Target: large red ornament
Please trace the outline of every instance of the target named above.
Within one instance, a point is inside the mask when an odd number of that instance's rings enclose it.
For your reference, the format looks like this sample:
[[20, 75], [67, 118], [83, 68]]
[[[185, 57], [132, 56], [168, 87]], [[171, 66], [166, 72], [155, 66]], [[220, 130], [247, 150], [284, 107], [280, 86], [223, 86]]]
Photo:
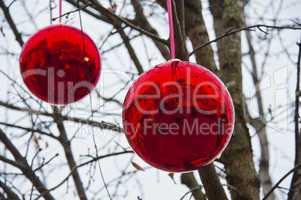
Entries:
[[88, 35], [75, 28], [63, 25], [57, 25], [45, 28], [32, 36], [24, 47], [20, 57], [20, 64], [22, 76], [26, 85], [31, 92], [40, 99], [53, 104], [68, 104], [79, 100], [87, 95], [96, 85], [100, 77], [101, 63], [100, 57], [98, 49]]
[[227, 145], [233, 133], [234, 121], [234, 111], [232, 101], [227, 89], [221, 81], [211, 72], [200, 66], [178, 60], [173, 60], [157, 66], [144, 74], [133, 84], [128, 93], [124, 102], [123, 119], [124, 128], [128, 141], [137, 154], [144, 160], [151, 165], [160, 169], [173, 172], [181, 172], [194, 170], [211, 163], [220, 155]]

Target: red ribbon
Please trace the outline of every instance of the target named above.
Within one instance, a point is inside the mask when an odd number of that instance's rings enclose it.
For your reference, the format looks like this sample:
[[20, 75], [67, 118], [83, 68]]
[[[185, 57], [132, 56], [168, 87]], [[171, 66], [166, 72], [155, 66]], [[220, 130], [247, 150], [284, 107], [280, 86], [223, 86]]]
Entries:
[[170, 53], [171, 59], [175, 59], [176, 57], [175, 41], [174, 34], [174, 26], [173, 9], [173, 0], [167, 0], [167, 6], [169, 21], [170, 37]]
[[59, 0], [59, 22], [61, 25], [62, 21], [62, 0]]

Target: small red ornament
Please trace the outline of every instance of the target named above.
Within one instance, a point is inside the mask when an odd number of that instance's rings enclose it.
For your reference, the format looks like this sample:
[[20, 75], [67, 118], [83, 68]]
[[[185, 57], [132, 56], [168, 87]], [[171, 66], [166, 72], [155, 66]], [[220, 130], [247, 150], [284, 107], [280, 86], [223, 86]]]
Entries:
[[142, 75], [131, 87], [124, 101], [123, 119], [124, 129], [128, 140], [133, 149], [141, 158], [154, 167], [164, 170], [174, 172], [181, 172], [194, 170], [211, 163], [221, 154], [227, 145], [233, 133], [234, 121], [234, 110], [231, 98], [227, 89], [221, 81], [212, 72], [198, 65], [178, 60], [171, 60], [169, 62], [159, 65]]
[[40, 99], [53, 104], [68, 104], [79, 100], [86, 96], [96, 85], [100, 77], [101, 63], [100, 55], [96, 46], [89, 36], [75, 28], [63, 25], [54, 25], [46, 28], [33, 35], [26, 44], [23, 49], [20, 58], [20, 66], [23, 79], [29, 90]]

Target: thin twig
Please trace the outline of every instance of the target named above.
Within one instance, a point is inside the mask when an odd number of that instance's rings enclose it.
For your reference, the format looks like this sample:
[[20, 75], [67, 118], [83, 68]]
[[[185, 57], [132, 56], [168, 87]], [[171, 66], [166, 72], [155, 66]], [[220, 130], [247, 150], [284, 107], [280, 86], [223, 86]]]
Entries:
[[298, 169], [301, 168], [301, 164], [300, 164], [296, 166], [285, 174], [281, 179], [278, 179], [280, 180], [276, 183], [275, 184], [271, 189], [264, 197], [262, 200], [267, 200], [268, 198], [273, 192], [277, 187], [278, 189], [278, 187], [290, 174], [294, 172]]
[[17, 148], [11, 141], [4, 132], [0, 129], [0, 140], [5, 146], [13, 156], [16, 161], [17, 165], [14, 165], [14, 166], [19, 168], [19, 170], [21, 170], [26, 178], [31, 181], [31, 182], [40, 193], [45, 199], [46, 200], [55, 200], [53, 196], [51, 195], [49, 190], [48, 190], [44, 184], [35, 173], [28, 163], [26, 159], [22, 156], [20, 152]]
[[260, 24], [256, 24], [258, 25], [253, 25], [236, 29], [231, 29], [226, 32], [220, 36], [197, 47], [189, 54], [189, 58], [190, 57], [198, 51], [198, 50], [218, 41], [228, 36], [238, 33], [242, 31], [249, 31], [255, 28], [265, 33], [268, 33], [261, 28], [264, 28], [269, 29], [286, 30], [301, 30], [301, 26], [297, 25], [289, 25], [279, 26]]
[[[119, 126], [108, 122], [102, 121], [97, 121], [86, 119], [75, 117], [73, 117], [65, 115], [61, 115], [61, 117], [64, 121], [68, 121], [78, 123], [87, 125], [100, 128], [109, 130], [121, 133], [124, 130]], [[0, 106], [9, 109], [21, 112], [29, 113], [33, 114], [40, 115], [47, 117], [53, 117], [53, 114], [48, 112], [40, 111], [38, 110], [21, 107], [16, 106], [12, 104], [6, 102], [0, 101]]]

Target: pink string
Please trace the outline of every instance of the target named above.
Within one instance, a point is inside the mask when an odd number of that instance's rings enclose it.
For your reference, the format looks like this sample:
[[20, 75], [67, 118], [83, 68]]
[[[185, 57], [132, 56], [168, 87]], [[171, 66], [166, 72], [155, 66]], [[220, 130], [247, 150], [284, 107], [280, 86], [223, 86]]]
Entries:
[[62, 0], [59, 0], [59, 22], [61, 25], [62, 21]]
[[175, 41], [174, 32], [174, 26], [173, 9], [173, 3], [172, 1], [174, 0], [167, 0], [167, 6], [169, 21], [170, 37], [170, 53], [171, 59], [175, 59], [176, 57]]

